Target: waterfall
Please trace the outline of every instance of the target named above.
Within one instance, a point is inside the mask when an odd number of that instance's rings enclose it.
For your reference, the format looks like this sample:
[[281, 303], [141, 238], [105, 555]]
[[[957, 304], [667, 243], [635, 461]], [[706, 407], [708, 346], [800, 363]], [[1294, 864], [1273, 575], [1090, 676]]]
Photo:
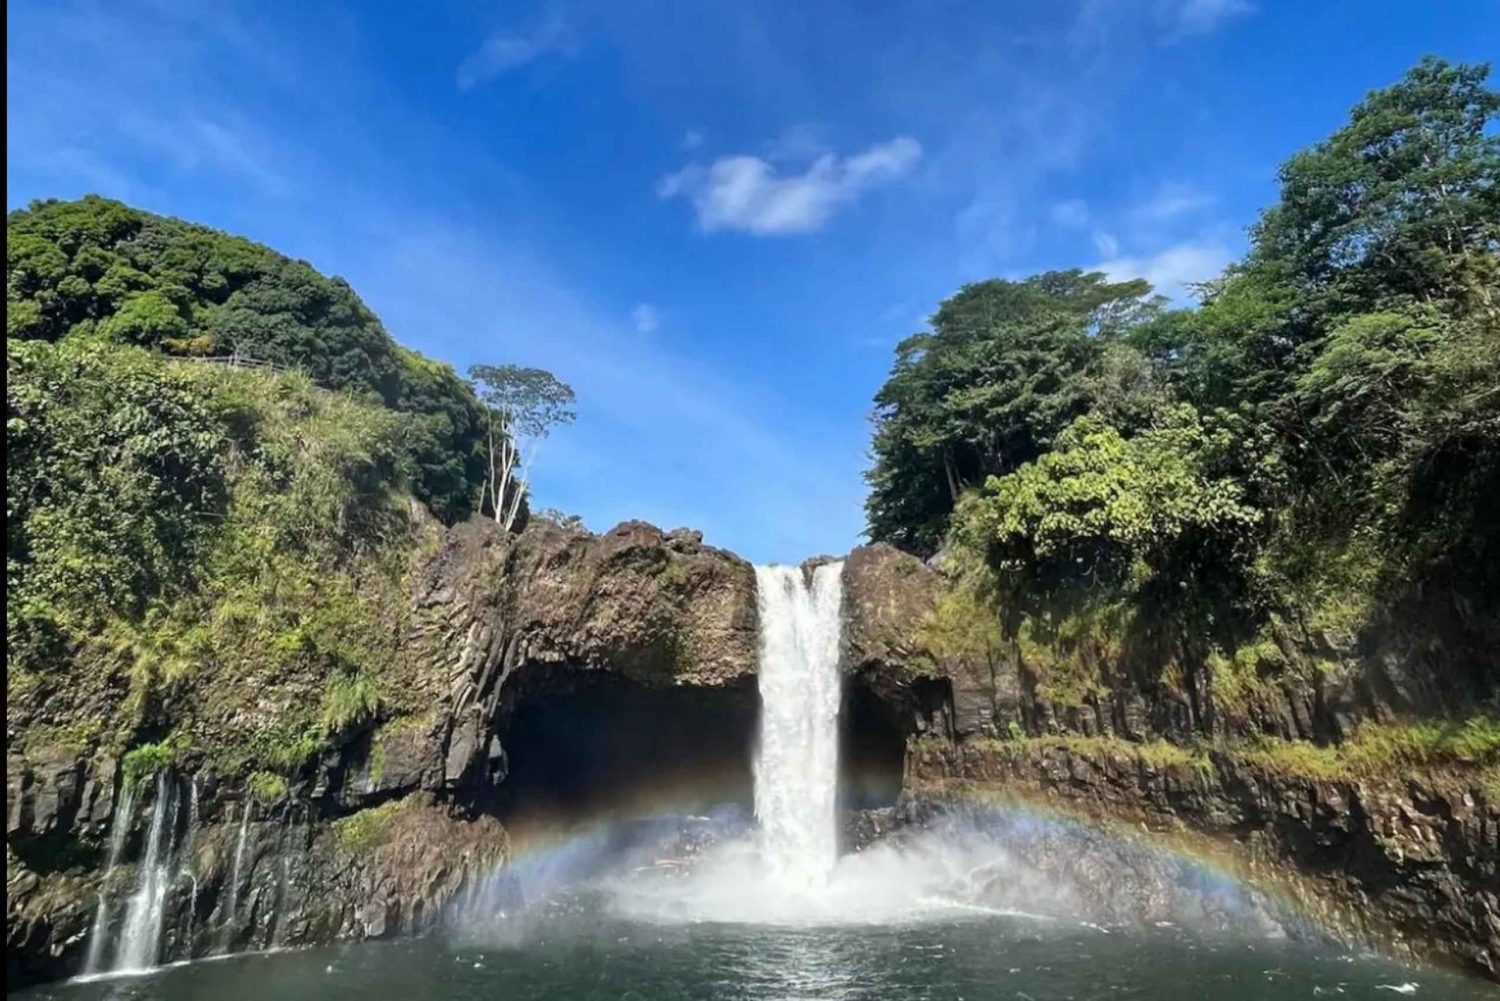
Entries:
[[288, 832], [295, 834], [295, 824], [292, 812], [288, 809], [286, 815], [286, 821], [277, 844], [277, 856], [276, 860], [278, 875], [276, 894], [274, 901], [275, 910], [270, 943], [272, 949], [280, 948], [283, 940], [286, 917], [290, 909], [289, 895], [289, 878], [290, 854], [287, 846]]
[[166, 895], [173, 876], [170, 857], [178, 806], [175, 786], [167, 770], [162, 770], [157, 777], [156, 798], [146, 844], [146, 854], [138, 869], [136, 890], [128, 903], [120, 947], [113, 969], [118, 972], [148, 969], [157, 964]]
[[231, 941], [236, 914], [239, 888], [247, 839], [251, 809], [251, 802], [247, 797], [242, 804], [240, 822], [227, 899], [224, 912], [221, 935], [223, 951], [228, 951]]
[[99, 899], [90, 935], [88, 950], [84, 968], [85, 975], [101, 972], [108, 935], [108, 911], [107, 888], [113, 871], [116, 867], [133, 819], [134, 788], [129, 782], [122, 784], [121, 796], [111, 827], [107, 862], [99, 893]]
[[815, 568], [810, 589], [800, 568], [756, 567], [760, 631], [760, 659], [758, 685], [762, 703], [759, 740], [754, 766], [754, 809], [760, 825], [762, 854], [776, 879], [800, 889], [825, 883], [837, 860], [838, 718], [841, 692], [838, 658], [841, 621], [842, 563], [830, 563]]
[[198, 784], [195, 776], [190, 785], [188, 824], [183, 844], [179, 850], [178, 879], [186, 879], [190, 882], [191, 891], [186, 919], [185, 933], [181, 940], [182, 959], [192, 959], [198, 889], [198, 881], [193, 870], [196, 836], [199, 823]]

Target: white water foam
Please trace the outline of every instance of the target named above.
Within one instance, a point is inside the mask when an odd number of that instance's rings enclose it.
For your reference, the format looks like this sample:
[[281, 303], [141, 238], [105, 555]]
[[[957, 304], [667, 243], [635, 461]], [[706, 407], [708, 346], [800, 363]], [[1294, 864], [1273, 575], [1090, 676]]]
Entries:
[[178, 807], [175, 785], [166, 769], [157, 775], [156, 799], [147, 838], [145, 856], [140, 866], [136, 890], [128, 904], [119, 953], [114, 966], [115, 973], [149, 969], [157, 964], [167, 891], [173, 879], [174, 869], [170, 855]]
[[825, 884], [837, 861], [838, 718], [841, 693], [838, 661], [842, 588], [842, 563], [829, 563], [814, 569], [810, 588], [800, 568], [757, 566], [760, 643], [759, 689], [762, 705], [759, 740], [754, 763], [755, 814], [760, 825], [761, 852], [768, 872], [783, 892], [804, 893]]

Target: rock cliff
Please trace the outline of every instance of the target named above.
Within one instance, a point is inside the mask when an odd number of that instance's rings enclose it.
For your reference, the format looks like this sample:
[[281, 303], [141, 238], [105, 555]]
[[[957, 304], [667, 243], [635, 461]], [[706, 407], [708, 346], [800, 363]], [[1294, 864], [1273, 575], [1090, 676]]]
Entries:
[[[748, 796], [756, 711], [757, 611], [753, 567], [691, 533], [629, 521], [600, 536], [538, 518], [513, 537], [481, 519], [419, 536], [406, 619], [392, 640], [399, 699], [282, 775], [236, 771], [210, 746], [186, 746], [146, 771], [103, 744], [54, 739], [69, 728], [56, 709], [14, 719], [7, 743], [7, 955], [12, 986], [80, 971], [104, 900], [103, 927], [118, 930], [163, 794], [176, 805], [162, 827], [162, 854], [176, 860], [162, 919], [162, 955], [170, 960], [244, 948], [396, 935], [433, 928], [453, 896], [505, 862], [511, 820], [549, 811], [562, 817], [627, 808], [649, 794], [683, 803]], [[849, 781], [869, 807], [894, 804], [909, 814], [1016, 798], [1102, 823], [1131, 823], [1242, 861], [1251, 877], [1284, 886], [1331, 924], [1424, 957], [1447, 958], [1494, 977], [1500, 969], [1500, 811], [1491, 792], [1457, 775], [1378, 781], [1304, 778], [1226, 753], [1188, 750], [1248, 724], [1215, 722], [1181, 692], [1144, 688], [1128, 678], [1072, 707], [1049, 702], [1014, 651], [976, 651], [935, 640], [928, 624], [946, 585], [936, 570], [883, 544], [858, 548], [845, 559], [842, 665], [850, 680], [845, 705]], [[1257, 718], [1260, 729], [1305, 737], [1339, 732], [1353, 716], [1392, 711], [1392, 699], [1442, 701], [1387, 645], [1379, 649], [1380, 683], [1349, 667], [1343, 696], [1285, 679], [1280, 710]]]

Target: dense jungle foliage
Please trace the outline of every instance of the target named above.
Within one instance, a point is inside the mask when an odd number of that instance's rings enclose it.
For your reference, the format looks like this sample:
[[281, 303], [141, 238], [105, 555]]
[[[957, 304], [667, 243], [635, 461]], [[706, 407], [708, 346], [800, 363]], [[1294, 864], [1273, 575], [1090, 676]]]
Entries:
[[[1486, 87], [1488, 69], [1427, 58], [1393, 86], [1368, 94], [1337, 133], [1292, 157], [1280, 170], [1281, 195], [1252, 228], [1249, 254], [1203, 287], [1197, 308], [1173, 309], [1141, 282], [1111, 283], [1102, 274], [1074, 271], [968, 285], [940, 306], [926, 332], [901, 343], [892, 374], [877, 396], [868, 534], [927, 557], [943, 549], [1041, 675], [1045, 693], [1076, 705], [1097, 682], [1081, 659], [1211, 665], [1216, 695], [1230, 703], [1261, 681], [1272, 630], [1290, 622], [1307, 635], [1356, 635], [1405, 597], [1435, 590], [1454, 595], [1472, 621], [1500, 622], [1500, 139], [1500, 94]], [[1477, 691], [1500, 689], [1492, 662], [1472, 664]]]
[[[234, 757], [225, 767], [256, 766], [266, 789], [347, 727], [414, 710], [394, 659], [414, 555], [434, 540], [437, 524], [412, 497], [445, 521], [465, 517], [476, 507], [484, 474], [484, 410], [453, 370], [399, 347], [345, 283], [242, 239], [90, 197], [74, 202], [41, 202], [8, 218], [7, 459], [7, 633], [9, 716], [33, 740], [121, 748], [151, 737], [149, 763], [195, 741]], [[271, 364], [248, 368], [209, 363], [226, 354]]]
[[449, 368], [399, 346], [347, 284], [248, 240], [90, 196], [74, 202], [46, 201], [9, 215], [7, 229], [7, 339], [51, 341], [93, 339], [111, 344], [144, 346], [180, 356], [239, 356], [303, 372], [318, 384], [411, 415], [406, 432], [413, 492], [445, 521], [461, 520], [474, 508], [483, 474], [483, 413], [467, 384]]

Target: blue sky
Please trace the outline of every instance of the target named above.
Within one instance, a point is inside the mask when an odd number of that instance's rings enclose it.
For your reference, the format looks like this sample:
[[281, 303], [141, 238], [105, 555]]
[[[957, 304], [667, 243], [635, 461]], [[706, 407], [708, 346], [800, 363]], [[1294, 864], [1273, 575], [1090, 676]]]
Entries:
[[1500, 4], [1493, 0], [1063, 0], [957, 3], [806, 2], [454, 3], [34, 2], [8, 4], [8, 205], [95, 192], [248, 236], [349, 280], [400, 341], [464, 369], [478, 361], [546, 366], [577, 388], [579, 421], [545, 443], [534, 480], [536, 503], [578, 513], [597, 531], [630, 517], [703, 529], [707, 541], [761, 562], [845, 551], [860, 540], [871, 397], [888, 372], [892, 347], [963, 282], [1079, 265], [1150, 279], [1175, 298], [1244, 249], [1244, 229], [1274, 196], [1274, 168], [1292, 151], [1331, 132], [1365, 91], [1392, 82], [1425, 51], [1467, 61], [1500, 56]]

